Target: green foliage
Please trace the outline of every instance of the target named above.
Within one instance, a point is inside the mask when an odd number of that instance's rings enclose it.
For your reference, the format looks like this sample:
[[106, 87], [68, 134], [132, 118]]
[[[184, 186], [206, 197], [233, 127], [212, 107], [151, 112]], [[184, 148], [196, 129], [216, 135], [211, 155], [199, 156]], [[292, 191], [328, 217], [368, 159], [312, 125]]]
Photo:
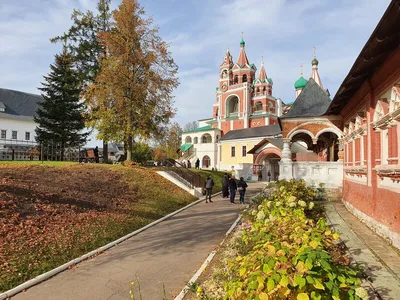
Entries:
[[151, 149], [147, 144], [139, 142], [135, 142], [137, 143], [133, 143], [132, 150], [132, 161], [138, 162], [139, 163], [143, 163], [147, 161], [152, 159], [152, 154]]
[[304, 181], [279, 181], [270, 192], [270, 196], [261, 203], [255, 210], [251, 211], [248, 223], [244, 224], [241, 237], [236, 242], [234, 247], [238, 253], [233, 258], [226, 261], [224, 287], [225, 294], [223, 299], [367, 299], [356, 270], [335, 260], [330, 253], [334, 248], [339, 235], [333, 232], [322, 218], [315, 220], [308, 217], [314, 206], [313, 200], [317, 195], [315, 190], [306, 186]]
[[85, 127], [83, 116], [82, 117], [84, 108], [80, 98], [79, 80], [77, 80], [77, 73], [73, 68], [72, 58], [64, 49], [63, 53], [55, 56], [55, 64], [50, 66], [51, 70], [50, 75], [44, 76], [45, 81], [40, 88], [44, 101], [38, 104], [37, 115], [34, 119], [38, 126], [35, 130], [37, 135], [36, 139], [41, 142], [48, 142], [59, 143], [61, 148], [61, 160], [63, 160], [64, 149], [69, 146], [77, 146], [85, 144], [88, 134], [82, 132]]

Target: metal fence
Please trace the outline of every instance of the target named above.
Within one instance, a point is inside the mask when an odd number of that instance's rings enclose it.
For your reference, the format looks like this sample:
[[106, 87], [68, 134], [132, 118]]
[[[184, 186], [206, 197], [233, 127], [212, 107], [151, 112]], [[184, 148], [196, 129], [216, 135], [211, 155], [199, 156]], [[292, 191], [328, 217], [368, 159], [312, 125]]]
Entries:
[[[39, 143], [32, 141], [0, 139], [0, 161], [38, 161], [42, 160], [45, 161], [60, 161], [62, 157], [61, 152], [61, 144], [56, 142]], [[80, 147], [69, 147], [64, 149], [64, 161], [79, 161]]]

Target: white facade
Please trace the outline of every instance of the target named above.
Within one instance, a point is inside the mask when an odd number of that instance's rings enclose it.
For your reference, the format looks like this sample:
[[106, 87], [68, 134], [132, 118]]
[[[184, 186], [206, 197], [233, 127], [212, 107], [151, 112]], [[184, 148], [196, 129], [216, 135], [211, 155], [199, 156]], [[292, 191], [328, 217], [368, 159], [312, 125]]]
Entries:
[[[179, 160], [182, 162], [187, 162], [189, 159], [193, 168], [197, 159], [201, 160], [200, 161], [200, 168], [209, 169], [216, 168], [218, 161], [218, 142], [221, 135], [221, 130], [205, 130], [203, 131], [195, 131], [184, 133], [182, 135], [182, 144], [191, 144], [193, 145], [189, 150], [185, 152]], [[207, 161], [209, 162], [207, 166]]]
[[[12, 140], [19, 141], [34, 142], [36, 134], [35, 133], [36, 124], [31, 117], [19, 116], [14, 116], [7, 114], [2, 114], [0, 111], [0, 131], [1, 137], [0, 135], [1, 140]], [[5, 138], [4, 135], [4, 130], [5, 132]]]

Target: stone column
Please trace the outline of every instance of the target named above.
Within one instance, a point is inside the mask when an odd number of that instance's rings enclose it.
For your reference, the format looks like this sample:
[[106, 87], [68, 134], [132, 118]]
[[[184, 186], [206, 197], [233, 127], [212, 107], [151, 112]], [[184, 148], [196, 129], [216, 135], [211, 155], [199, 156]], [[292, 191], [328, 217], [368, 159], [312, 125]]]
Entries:
[[284, 179], [289, 180], [293, 178], [293, 166], [291, 148], [290, 143], [290, 139], [283, 139], [283, 144], [282, 157], [280, 162], [279, 163], [280, 174], [279, 177], [280, 180]]
[[339, 141], [339, 145], [338, 158], [338, 162], [342, 162], [343, 164], [344, 158], [344, 140], [342, 139], [337, 140]]

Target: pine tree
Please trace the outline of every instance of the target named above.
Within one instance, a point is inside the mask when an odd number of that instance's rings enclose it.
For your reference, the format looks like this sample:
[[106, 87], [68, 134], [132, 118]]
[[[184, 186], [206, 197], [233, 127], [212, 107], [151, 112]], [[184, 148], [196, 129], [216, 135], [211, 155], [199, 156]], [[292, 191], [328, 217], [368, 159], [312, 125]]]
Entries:
[[80, 99], [80, 83], [78, 77], [77, 71], [73, 69], [73, 62], [72, 58], [64, 48], [63, 53], [55, 56], [55, 63], [50, 66], [51, 72], [46, 76], [44, 76], [45, 81], [40, 88], [44, 101], [39, 104], [34, 121], [39, 125], [35, 128], [37, 141], [44, 143], [50, 142], [59, 144], [61, 152], [61, 160], [64, 160], [64, 149], [71, 146], [79, 146], [85, 143], [89, 133], [83, 133], [85, 126], [83, 115], [84, 106]]
[[[61, 42], [66, 46], [68, 51], [73, 56], [74, 68], [78, 71], [82, 91], [82, 95], [85, 100], [89, 100], [86, 96], [86, 90], [88, 85], [93, 83], [100, 69], [100, 60], [105, 55], [106, 50], [100, 42], [98, 38], [99, 34], [103, 32], [107, 32], [111, 30], [113, 20], [110, 5], [111, 0], [99, 0], [97, 6], [97, 11], [93, 12], [89, 10], [85, 12], [78, 10], [74, 10], [71, 17], [73, 23], [69, 30], [62, 35], [55, 37], [50, 40], [53, 43]], [[96, 119], [91, 112], [98, 109], [98, 105], [96, 101], [85, 101], [87, 112], [86, 122], [88, 127], [96, 128], [98, 124], [101, 120]], [[103, 139], [103, 158], [106, 162], [108, 158], [108, 141]]]
[[177, 73], [177, 67], [168, 50], [168, 46], [158, 35], [158, 29], [152, 25], [152, 20], [144, 17], [145, 13], [136, 0], [123, 0], [118, 10], [114, 11], [115, 27], [111, 31], [100, 34], [101, 43], [107, 51], [107, 56], [101, 60], [101, 68], [94, 84], [89, 87], [89, 97], [98, 104], [97, 110], [93, 112], [95, 118], [101, 121], [97, 127], [100, 136], [104, 139], [123, 141], [127, 151], [127, 160], [132, 160], [132, 144], [134, 137], [153, 138], [165, 133], [165, 127], [174, 113], [172, 91], [178, 86]]

